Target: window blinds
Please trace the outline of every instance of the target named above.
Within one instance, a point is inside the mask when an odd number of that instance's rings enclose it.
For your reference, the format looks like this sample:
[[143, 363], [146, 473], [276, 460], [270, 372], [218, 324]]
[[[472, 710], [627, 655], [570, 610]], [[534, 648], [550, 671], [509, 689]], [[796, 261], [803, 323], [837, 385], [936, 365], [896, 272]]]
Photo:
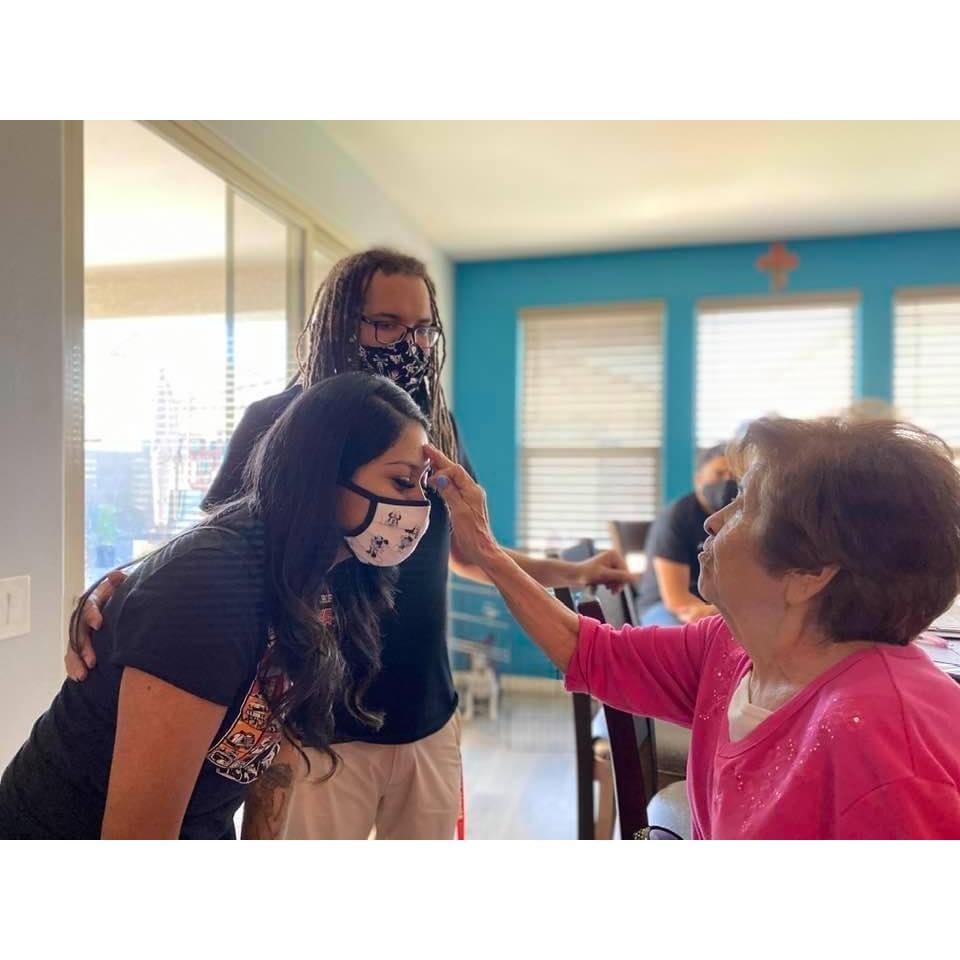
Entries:
[[701, 308], [698, 318], [697, 357], [697, 446], [702, 450], [730, 439], [747, 421], [769, 414], [805, 418], [839, 413], [852, 402], [855, 302], [849, 301]]
[[956, 452], [960, 454], [960, 291], [950, 296], [898, 296], [895, 305], [894, 368], [894, 404], [900, 417], [910, 420], [942, 437]]
[[662, 312], [658, 306], [526, 314], [521, 318], [523, 355], [520, 424], [519, 502], [517, 538], [522, 549], [538, 552], [565, 547], [587, 536], [602, 546], [609, 545], [608, 521], [652, 519], [659, 496], [662, 390]]

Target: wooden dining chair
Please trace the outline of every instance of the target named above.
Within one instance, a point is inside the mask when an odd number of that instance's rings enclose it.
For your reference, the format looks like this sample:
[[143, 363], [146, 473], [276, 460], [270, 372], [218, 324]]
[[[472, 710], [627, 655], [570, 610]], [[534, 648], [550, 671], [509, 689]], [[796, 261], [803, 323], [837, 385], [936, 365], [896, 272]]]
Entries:
[[[657, 772], [655, 735], [651, 718], [632, 715], [608, 705], [603, 705], [610, 747], [616, 807], [622, 839], [633, 839], [635, 835], [648, 825], [647, 806], [656, 792]], [[604, 622], [609, 622], [617, 629], [624, 625], [625, 613], [613, 613], [614, 609], [625, 610], [622, 595], [614, 595], [600, 587], [596, 593], [611, 595], [603, 604], [598, 598], [583, 600], [578, 607], [579, 614]], [[604, 611], [605, 605], [611, 614], [609, 621]]]
[[[596, 840], [594, 791], [595, 765], [594, 748], [592, 732], [592, 698], [586, 693], [572, 693], [572, 701], [575, 744], [576, 776], [577, 836], [581, 840]], [[571, 610], [576, 612], [576, 606], [569, 587], [559, 587], [554, 589], [554, 595]]]
[[[613, 781], [609, 745], [605, 738], [594, 738], [593, 733], [593, 718], [599, 706], [587, 693], [573, 693], [572, 700], [575, 743], [577, 818], [577, 838], [583, 840], [608, 839], [612, 836], [615, 807], [613, 796]], [[594, 541], [584, 539], [563, 550], [556, 551], [557, 556], [570, 562], [581, 562], [595, 555]], [[571, 611], [576, 612], [576, 604], [570, 587], [558, 587], [552, 592]], [[596, 802], [594, 795], [594, 783], [598, 785]]]
[[[657, 754], [658, 772], [657, 788], [661, 789], [673, 783], [684, 779], [690, 740], [690, 731], [671, 723], [658, 720], [654, 722], [658, 750]], [[612, 544], [626, 557], [641, 552], [645, 554], [647, 538], [653, 522], [647, 521], [614, 521], [608, 523]], [[636, 610], [636, 587], [627, 591], [628, 622], [638, 625], [639, 619]], [[651, 562], [649, 557], [644, 557], [647, 563]]]
[[[604, 709], [608, 728], [617, 811], [619, 815], [621, 838], [631, 839], [649, 823], [652, 814], [656, 820], [656, 825], [668, 828], [685, 837], [690, 836], [690, 813], [684, 780], [673, 780], [661, 790], [657, 744], [658, 723], [651, 718], [629, 714], [606, 705]], [[619, 630], [632, 624], [625, 592], [614, 593], [604, 587], [597, 587], [593, 598], [582, 601], [578, 608], [580, 613], [606, 623]]]
[[652, 525], [652, 521], [626, 521], [610, 520], [608, 524], [612, 545], [624, 555], [631, 553], [644, 551], [649, 530]]

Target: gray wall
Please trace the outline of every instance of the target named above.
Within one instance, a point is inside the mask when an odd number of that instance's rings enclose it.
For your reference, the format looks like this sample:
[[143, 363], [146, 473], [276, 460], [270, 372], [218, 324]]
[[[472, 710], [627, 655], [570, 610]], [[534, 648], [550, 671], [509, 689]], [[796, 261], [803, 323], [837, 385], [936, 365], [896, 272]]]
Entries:
[[60, 122], [0, 122], [0, 578], [30, 574], [32, 593], [30, 634], [0, 641], [0, 670], [4, 691], [0, 706], [0, 769], [6, 765], [58, 688], [62, 678], [63, 516], [63, 425], [64, 341], [63, 182], [64, 128]]

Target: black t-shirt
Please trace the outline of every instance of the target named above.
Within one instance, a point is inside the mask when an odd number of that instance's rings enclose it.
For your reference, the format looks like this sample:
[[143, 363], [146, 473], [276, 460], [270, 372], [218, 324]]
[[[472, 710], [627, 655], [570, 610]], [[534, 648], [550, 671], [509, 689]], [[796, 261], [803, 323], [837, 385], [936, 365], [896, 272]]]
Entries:
[[249, 783], [270, 763], [279, 748], [280, 723], [270, 716], [265, 693], [280, 694], [286, 681], [266, 665], [268, 638], [264, 592], [264, 550], [262, 526], [243, 509], [210, 525], [198, 526], [141, 563], [119, 587], [104, 611], [104, 626], [93, 637], [98, 664], [82, 684], [66, 680], [47, 712], [43, 714], [0, 780], [0, 837], [43, 838], [99, 838], [115, 738], [119, 688], [124, 667], [136, 667], [199, 697], [228, 707], [222, 725], [210, 746], [183, 818], [181, 839], [234, 838], [233, 819]]
[[[336, 711], [336, 741], [360, 740], [373, 743], [398, 744], [419, 740], [441, 729], [458, 707], [446, 642], [447, 588], [449, 553], [449, 527], [443, 502], [432, 490], [427, 491], [431, 506], [431, 522], [416, 551], [399, 566], [395, 608], [382, 622], [382, 668], [363, 698], [368, 709], [386, 714], [380, 730], [375, 732], [341, 710]], [[206, 509], [232, 498], [240, 487], [243, 468], [256, 442], [300, 393], [299, 385], [284, 392], [251, 404], [232, 435], [224, 461], [203, 503]], [[459, 460], [472, 476], [473, 471], [460, 444]]]
[[707, 536], [703, 526], [708, 516], [701, 506], [693, 492], [666, 506], [657, 516], [649, 532], [645, 550], [647, 566], [638, 589], [637, 610], [642, 612], [662, 600], [652, 562], [656, 557], [688, 565], [690, 572], [689, 591], [699, 598], [698, 583], [700, 568], [698, 555]]

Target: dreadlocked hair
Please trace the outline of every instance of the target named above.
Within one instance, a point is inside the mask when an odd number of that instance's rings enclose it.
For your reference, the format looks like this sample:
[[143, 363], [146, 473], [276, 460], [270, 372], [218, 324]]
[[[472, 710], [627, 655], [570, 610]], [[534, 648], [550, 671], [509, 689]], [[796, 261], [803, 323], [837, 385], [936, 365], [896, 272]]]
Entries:
[[[446, 339], [436, 300], [436, 289], [424, 263], [417, 258], [384, 248], [373, 248], [341, 259], [331, 269], [315, 295], [307, 323], [300, 336], [297, 346], [299, 373], [297, 381], [305, 389], [339, 373], [360, 369], [358, 329], [368, 287], [375, 273], [415, 277], [423, 280], [428, 291], [432, 321], [440, 331], [439, 340], [431, 352], [423, 397], [415, 397], [428, 418], [432, 440], [449, 458], [458, 459], [456, 435], [441, 381], [441, 375], [446, 359]], [[306, 357], [300, 356], [306, 342]]]

